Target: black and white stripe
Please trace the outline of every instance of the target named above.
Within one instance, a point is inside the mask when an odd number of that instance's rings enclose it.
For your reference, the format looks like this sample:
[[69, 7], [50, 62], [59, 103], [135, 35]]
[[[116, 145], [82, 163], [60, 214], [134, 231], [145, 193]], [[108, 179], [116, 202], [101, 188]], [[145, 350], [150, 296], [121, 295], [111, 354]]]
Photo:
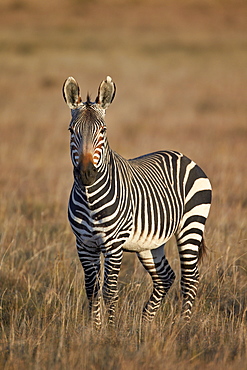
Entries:
[[100, 253], [105, 256], [104, 269], [103, 298], [109, 310], [109, 321], [114, 321], [114, 311], [118, 296], [117, 281], [124, 251], [136, 252], [141, 262], [153, 280], [153, 292], [143, 311], [143, 319], [149, 321], [153, 318], [161, 302], [175, 279], [175, 275], [164, 254], [164, 244], [175, 234], [181, 263], [181, 285], [183, 297], [182, 315], [189, 320], [198, 284], [198, 261], [203, 248], [203, 233], [211, 202], [211, 185], [204, 172], [192, 161], [180, 153], [173, 151], [160, 151], [130, 160], [125, 159], [110, 149], [106, 135], [106, 127], [104, 119], [105, 111], [113, 100], [115, 93], [115, 86], [110, 77], [101, 83], [95, 103], [88, 101], [82, 103], [77, 82], [71, 77], [65, 81], [63, 92], [66, 102], [72, 110], [72, 118], [69, 128], [71, 132], [71, 152], [75, 181], [71, 192], [68, 211], [69, 219], [76, 238], [78, 252], [85, 274], [85, 285], [92, 315], [97, 326], [101, 324], [99, 295], [100, 283]]

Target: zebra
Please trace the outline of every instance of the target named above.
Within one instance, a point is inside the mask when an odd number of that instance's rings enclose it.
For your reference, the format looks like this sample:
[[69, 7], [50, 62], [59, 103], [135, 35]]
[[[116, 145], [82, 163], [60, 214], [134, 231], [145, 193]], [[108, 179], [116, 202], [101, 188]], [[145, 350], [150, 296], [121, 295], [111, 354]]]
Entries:
[[[88, 94], [85, 103], [81, 98], [79, 85], [73, 77], [68, 77], [63, 84], [63, 97], [71, 110], [70, 135], [70, 151], [73, 168], [74, 181], [69, 200], [68, 211], [68, 218], [75, 236], [78, 255], [84, 271], [85, 287], [87, 298], [89, 302], [89, 311], [95, 327], [100, 328], [102, 323], [100, 292], [102, 292], [109, 323], [114, 324], [116, 304], [118, 300], [118, 278], [124, 251], [136, 253], [140, 261], [151, 277], [153, 285], [153, 291], [143, 310], [142, 319], [144, 323], [151, 322], [175, 279], [175, 274], [165, 256], [164, 245], [175, 234], [180, 259], [182, 303], [181, 316], [186, 322], [190, 320], [193, 302], [196, 296], [199, 278], [198, 261], [205, 252], [204, 235], [205, 224], [210, 209], [212, 188], [209, 180], [203, 171], [196, 163], [177, 151], [159, 151], [128, 160], [111, 149], [107, 139], [105, 117], [106, 110], [114, 99], [116, 87], [111, 77], [107, 76], [99, 85], [97, 97], [93, 103]], [[104, 258], [103, 284], [101, 284], [100, 262], [102, 253]]]

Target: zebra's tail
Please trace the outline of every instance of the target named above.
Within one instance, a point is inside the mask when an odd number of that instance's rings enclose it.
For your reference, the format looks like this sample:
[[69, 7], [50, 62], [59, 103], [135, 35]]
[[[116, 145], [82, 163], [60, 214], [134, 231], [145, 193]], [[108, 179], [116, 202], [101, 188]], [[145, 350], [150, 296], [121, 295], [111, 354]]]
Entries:
[[198, 262], [202, 262], [203, 260], [207, 255], [207, 249], [208, 249], [205, 243], [205, 241], [203, 237], [201, 243], [199, 247], [199, 251]]

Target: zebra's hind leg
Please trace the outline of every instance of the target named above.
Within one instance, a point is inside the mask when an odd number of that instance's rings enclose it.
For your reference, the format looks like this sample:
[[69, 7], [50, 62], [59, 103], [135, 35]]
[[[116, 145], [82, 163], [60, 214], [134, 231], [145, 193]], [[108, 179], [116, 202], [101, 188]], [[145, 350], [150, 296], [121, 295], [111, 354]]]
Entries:
[[163, 299], [170, 288], [175, 278], [175, 274], [168, 262], [165, 256], [164, 251], [164, 245], [156, 249], [149, 250], [137, 253], [139, 259], [144, 267], [150, 275], [152, 279], [153, 283], [153, 291], [151, 295], [149, 300], [145, 306], [143, 312], [143, 321], [148, 322], [152, 321]]
[[200, 257], [203, 251], [203, 237], [205, 218], [198, 216], [191, 216], [186, 222], [180, 230], [176, 234], [177, 244], [180, 258], [181, 270], [181, 288], [183, 297], [182, 314], [181, 312], [182, 318], [186, 321], [190, 321], [192, 307], [197, 293], [198, 284], [199, 280], [198, 263]]
[[99, 330], [101, 326], [100, 298], [99, 296], [100, 284], [100, 253], [98, 250], [92, 249], [87, 250], [78, 244], [77, 243], [77, 248], [80, 261], [84, 270], [85, 280], [85, 287], [87, 296], [89, 303], [89, 310], [90, 318], [92, 319], [93, 323], [95, 329]]

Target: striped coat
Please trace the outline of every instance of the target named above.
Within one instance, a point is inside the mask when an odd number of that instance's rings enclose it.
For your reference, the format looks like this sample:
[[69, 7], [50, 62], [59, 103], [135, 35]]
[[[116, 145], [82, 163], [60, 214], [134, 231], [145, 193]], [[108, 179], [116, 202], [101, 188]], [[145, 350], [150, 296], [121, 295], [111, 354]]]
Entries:
[[139, 259], [153, 280], [153, 292], [143, 311], [143, 320], [151, 321], [174, 280], [175, 275], [165, 256], [164, 245], [175, 234], [181, 263], [181, 285], [183, 297], [182, 316], [189, 320], [198, 284], [198, 261], [204, 249], [203, 236], [205, 224], [209, 212], [211, 200], [211, 185], [204, 172], [192, 161], [180, 153], [173, 151], [160, 151], [130, 160], [125, 159], [111, 149], [106, 137], [105, 111], [111, 103], [115, 94], [115, 86], [110, 77], [101, 83], [96, 101], [92, 102], [88, 99], [84, 104], [80, 99], [78, 83], [71, 77], [65, 81], [63, 90], [65, 99], [72, 111], [72, 118], [69, 128], [71, 132], [71, 155], [74, 172], [74, 182], [69, 202], [69, 220], [75, 235], [79, 257], [85, 272], [85, 285], [91, 313], [96, 327], [101, 325], [99, 292], [100, 288], [100, 253], [104, 255], [104, 271], [103, 296], [108, 310], [110, 323], [114, 321], [115, 306], [118, 298], [117, 281], [124, 251], [136, 252]]

